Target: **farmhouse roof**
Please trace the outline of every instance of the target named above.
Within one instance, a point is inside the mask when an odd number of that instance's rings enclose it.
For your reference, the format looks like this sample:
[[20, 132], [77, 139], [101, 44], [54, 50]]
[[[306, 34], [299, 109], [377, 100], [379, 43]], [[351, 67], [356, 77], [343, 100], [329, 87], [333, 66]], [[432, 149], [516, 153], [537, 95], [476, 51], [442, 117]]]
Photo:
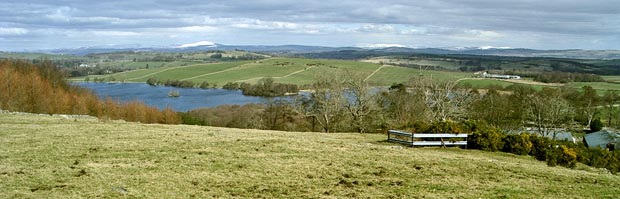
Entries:
[[[559, 132], [555, 132], [555, 137], [553, 133], [550, 133], [544, 136], [545, 137], [552, 140], [557, 140], [568, 141], [574, 143], [576, 143], [576, 139], [575, 138], [570, 132], [564, 131], [557, 131]], [[526, 132], [532, 135], [539, 135], [538, 131], [537, 131], [529, 129], [525, 131], [519, 131], [509, 132], [511, 133], [515, 133], [517, 134], [522, 132]]]
[[603, 130], [596, 132], [587, 134], [584, 136], [584, 140], [589, 148], [599, 148], [603, 149], [607, 147], [607, 144], [612, 143], [620, 143], [620, 135], [616, 132], [611, 132], [604, 130]]

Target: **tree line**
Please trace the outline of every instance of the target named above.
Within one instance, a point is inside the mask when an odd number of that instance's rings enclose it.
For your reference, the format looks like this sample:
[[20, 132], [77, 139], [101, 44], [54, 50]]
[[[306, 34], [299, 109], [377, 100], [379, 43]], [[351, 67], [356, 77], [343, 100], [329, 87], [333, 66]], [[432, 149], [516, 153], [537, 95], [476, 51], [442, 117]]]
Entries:
[[36, 113], [57, 114], [67, 114], [90, 115], [105, 119], [123, 119], [121, 120], [149, 123], [155, 123], [176, 124], [182, 122], [176, 112], [169, 108], [161, 111], [156, 108], [147, 106], [142, 102], [135, 101], [127, 103], [120, 103], [110, 99], [100, 100], [89, 90], [68, 84], [65, 79], [65, 74], [50, 62], [43, 62], [39, 64], [33, 64], [20, 60], [14, 60], [4, 59], [0, 61], [0, 109], [12, 111]]
[[[594, 128], [603, 119], [605, 127], [620, 127], [620, 108], [613, 106], [620, 102], [620, 97], [616, 91], [609, 91], [601, 96], [591, 87], [587, 86], [579, 90], [568, 87], [535, 89], [522, 85], [513, 85], [505, 88], [487, 89], [473, 89], [459, 85], [454, 81], [439, 81], [421, 76], [414, 77], [409, 82], [393, 85], [387, 91], [373, 92], [363, 78], [350, 74], [324, 74], [316, 78], [316, 82], [309, 86], [309, 95], [300, 95], [294, 100], [271, 100], [263, 104], [238, 105], [199, 109], [183, 113], [184, 123], [241, 128], [264, 129], [295, 131], [348, 132], [384, 132], [390, 129], [398, 129], [411, 132], [450, 133], [467, 133], [474, 137], [470, 141], [472, 148], [494, 151], [503, 151], [534, 156], [552, 166], [557, 165], [572, 167], [578, 162], [594, 166], [607, 168], [615, 172], [620, 171], [620, 153], [601, 150], [587, 149], [584, 145], [553, 141], [548, 137], [556, 137], [559, 131], [581, 132], [585, 128], [592, 127], [591, 131], [599, 130], [601, 126]], [[507, 133], [523, 131], [526, 126], [536, 131], [535, 135]], [[602, 153], [604, 157], [597, 156]]]
[[272, 97], [289, 95], [293, 95], [299, 93], [299, 86], [295, 84], [276, 83], [273, 78], [264, 78], [259, 80], [256, 84], [232, 82], [226, 84], [221, 88], [231, 90], [242, 90], [243, 95], [256, 96]]
[[[546, 87], [538, 91], [526, 85], [515, 85], [485, 89], [474, 89], [463, 86], [454, 81], [438, 81], [422, 76], [412, 78], [409, 82], [392, 85], [387, 91], [373, 92], [363, 77], [357, 77], [352, 73], [346, 74], [324, 74], [316, 78], [316, 82], [308, 86], [310, 93], [298, 96], [294, 100], [272, 101], [264, 105], [277, 112], [285, 111], [289, 115], [300, 115], [305, 121], [299, 120], [294, 124], [290, 124], [298, 131], [345, 132], [349, 131], [368, 132], [392, 129], [414, 130], [422, 124], [427, 124], [437, 121], [455, 121], [480, 120], [503, 129], [519, 129], [525, 127], [533, 127], [545, 135], [554, 133], [556, 129], [580, 129], [589, 127], [593, 121], [604, 121], [607, 127], [620, 127], [620, 108], [613, 105], [620, 103], [620, 94], [615, 91], [609, 91], [601, 96], [590, 85], [578, 90], [567, 86], [555, 88]], [[272, 93], [274, 83], [267, 78], [250, 87]], [[250, 84], [229, 83], [223, 86], [228, 89], [238, 89]]]
[[[299, 86], [295, 84], [290, 84], [278, 83], [274, 82], [273, 78], [263, 78], [255, 84], [246, 83], [230, 82], [222, 86], [223, 89], [232, 90], [241, 90], [243, 95], [254, 96], [272, 97], [290, 95], [296, 95], [299, 91]], [[216, 83], [210, 83], [206, 81], [199, 83], [195, 83], [191, 81], [185, 80], [167, 80], [163, 81], [155, 78], [150, 78], [145, 82], [149, 85], [153, 86], [157, 86], [161, 85], [182, 88], [201, 88], [203, 89], [214, 88], [218, 87]]]

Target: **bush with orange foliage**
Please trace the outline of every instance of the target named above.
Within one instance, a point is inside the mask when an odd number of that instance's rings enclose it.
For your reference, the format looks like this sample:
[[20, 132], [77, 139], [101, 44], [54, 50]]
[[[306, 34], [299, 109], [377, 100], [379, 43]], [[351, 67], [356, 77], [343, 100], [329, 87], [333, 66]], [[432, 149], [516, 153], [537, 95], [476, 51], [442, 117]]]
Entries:
[[180, 118], [174, 111], [169, 108], [163, 111], [157, 109], [146, 105], [143, 102], [135, 101], [123, 104], [108, 99], [104, 101], [99, 100], [91, 91], [80, 87], [70, 85], [65, 81], [63, 73], [49, 62], [44, 62], [40, 64], [32, 64], [19, 60], [4, 59], [0, 61], [0, 109], [14, 111], [36, 113], [59, 114], [69, 114], [92, 115], [100, 118], [119, 119], [134, 122], [176, 124], [180, 123]]

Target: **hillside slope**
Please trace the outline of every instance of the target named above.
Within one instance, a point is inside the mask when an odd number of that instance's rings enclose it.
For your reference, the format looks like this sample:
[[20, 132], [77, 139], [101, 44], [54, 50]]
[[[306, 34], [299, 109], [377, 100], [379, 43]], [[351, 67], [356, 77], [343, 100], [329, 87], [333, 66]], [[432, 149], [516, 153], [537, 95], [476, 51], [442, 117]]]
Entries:
[[145, 82], [150, 78], [155, 78], [162, 81], [169, 80], [187, 80], [196, 83], [207, 82], [221, 86], [229, 82], [240, 82], [255, 83], [260, 79], [269, 77], [273, 78], [275, 82], [301, 85], [314, 83], [316, 75], [328, 73], [341, 74], [349, 72], [364, 77], [368, 77], [369, 82], [373, 85], [384, 86], [388, 86], [394, 83], [400, 83], [408, 81], [410, 78], [421, 74], [442, 79], [451, 79], [455, 80], [464, 77], [472, 76], [468, 73], [443, 71], [420, 71], [416, 69], [401, 67], [382, 67], [380, 64], [374, 63], [340, 60], [310, 59], [297, 58], [271, 58], [252, 62], [248, 61], [226, 62], [220, 63], [198, 64], [182, 66], [164, 67], [130, 71], [103, 76], [94, 76], [92, 77], [106, 78], [110, 77], [118, 81], [139, 82]]
[[344, 197], [367, 198], [415, 198], [419, 197], [442, 198], [454, 197], [467, 198], [615, 198], [620, 191], [620, 176], [582, 166], [575, 169], [548, 166], [527, 156], [458, 149], [410, 148], [383, 142], [386, 136], [373, 134], [336, 134], [265, 131], [177, 125], [160, 125], [107, 121], [85, 118], [69, 119], [57, 116], [24, 115], [0, 113], [0, 198], [114, 198], [125, 197], [134, 198], [245, 197], [340, 198]]

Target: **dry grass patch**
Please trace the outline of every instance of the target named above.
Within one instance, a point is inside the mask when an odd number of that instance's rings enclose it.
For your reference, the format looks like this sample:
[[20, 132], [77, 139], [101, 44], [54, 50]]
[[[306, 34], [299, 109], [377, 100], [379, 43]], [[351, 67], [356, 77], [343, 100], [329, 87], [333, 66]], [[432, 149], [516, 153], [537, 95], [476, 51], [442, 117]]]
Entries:
[[581, 170], [547, 166], [531, 157], [460, 149], [410, 148], [383, 142], [386, 136], [371, 134], [335, 134], [249, 130], [177, 125], [152, 125], [112, 121], [102, 122], [95, 120], [68, 120], [49, 116], [0, 114], [0, 198], [120, 198], [177, 198], [234, 197], [251, 198], [272, 197], [315, 198], [419, 198], [423, 197], [438, 198], [454, 197], [463, 198], [591, 198], [614, 198], [620, 191], [620, 177], [583, 166]]

